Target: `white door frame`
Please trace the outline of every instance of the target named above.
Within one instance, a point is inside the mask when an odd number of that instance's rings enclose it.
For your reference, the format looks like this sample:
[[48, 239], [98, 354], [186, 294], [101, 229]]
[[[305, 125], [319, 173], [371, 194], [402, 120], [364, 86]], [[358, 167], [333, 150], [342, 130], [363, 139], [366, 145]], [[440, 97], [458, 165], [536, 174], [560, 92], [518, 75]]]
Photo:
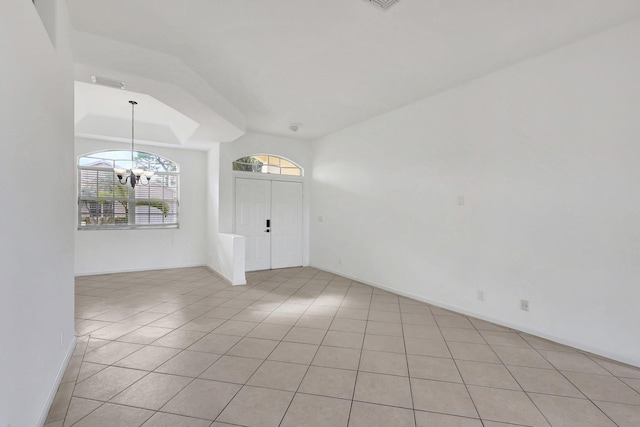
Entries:
[[302, 242], [302, 266], [309, 266], [309, 213], [310, 209], [309, 204], [308, 190], [304, 176], [295, 176], [267, 174], [252, 172], [236, 171], [232, 171], [232, 205], [233, 209], [231, 215], [233, 231], [235, 234], [236, 228], [236, 178], [254, 179], [272, 181], [278, 181], [301, 182], [303, 191], [302, 198], [303, 219]]

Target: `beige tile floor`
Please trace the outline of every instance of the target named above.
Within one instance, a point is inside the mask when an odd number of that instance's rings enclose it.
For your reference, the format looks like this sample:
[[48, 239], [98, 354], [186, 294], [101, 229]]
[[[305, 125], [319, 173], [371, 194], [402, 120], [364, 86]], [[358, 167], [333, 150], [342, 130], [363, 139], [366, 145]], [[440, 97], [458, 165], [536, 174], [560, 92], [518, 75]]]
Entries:
[[414, 427], [601, 426], [640, 426], [640, 370], [519, 332], [421, 303], [309, 267], [249, 273], [247, 286], [232, 287], [203, 267], [77, 278], [76, 308], [78, 343], [49, 414], [46, 427], [191, 426], [322, 426], [341, 427], [410, 426]]

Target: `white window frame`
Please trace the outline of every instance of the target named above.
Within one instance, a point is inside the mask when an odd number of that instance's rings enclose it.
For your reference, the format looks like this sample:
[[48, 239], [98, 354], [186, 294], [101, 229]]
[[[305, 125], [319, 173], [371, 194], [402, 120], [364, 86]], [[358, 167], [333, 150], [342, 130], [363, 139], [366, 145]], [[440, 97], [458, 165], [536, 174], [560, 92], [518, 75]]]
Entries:
[[[81, 175], [83, 170], [106, 172], [113, 174], [114, 185], [128, 186], [131, 192], [130, 183], [120, 184], [116, 175], [111, 167], [81, 166], [79, 163], [81, 158], [87, 157], [102, 153], [115, 152], [119, 152], [124, 150], [101, 150], [96, 152], [86, 153], [78, 156], [76, 161], [77, 175], [77, 199], [78, 203], [77, 212], [77, 230], [121, 230], [144, 229], [175, 229], [179, 228], [180, 211], [180, 168], [178, 163], [159, 154], [137, 150], [134, 152], [160, 157], [176, 165], [178, 170], [176, 172], [164, 171], [155, 171], [154, 177], [161, 176], [176, 176], [175, 200], [171, 199], [150, 199], [130, 197], [126, 198], [113, 196], [109, 198], [101, 197], [81, 197], [82, 182]], [[128, 219], [127, 224], [118, 225], [114, 222], [113, 224], [87, 224], [83, 222], [82, 203], [88, 201], [107, 201], [110, 200], [114, 203], [122, 202], [126, 201], [128, 205]], [[164, 224], [135, 224], [136, 215], [143, 215], [141, 214], [136, 214], [136, 203], [144, 200], [152, 200], [175, 203], [175, 212], [176, 222]], [[163, 188], [170, 188], [163, 185]], [[143, 184], [137, 184], [143, 186]]]

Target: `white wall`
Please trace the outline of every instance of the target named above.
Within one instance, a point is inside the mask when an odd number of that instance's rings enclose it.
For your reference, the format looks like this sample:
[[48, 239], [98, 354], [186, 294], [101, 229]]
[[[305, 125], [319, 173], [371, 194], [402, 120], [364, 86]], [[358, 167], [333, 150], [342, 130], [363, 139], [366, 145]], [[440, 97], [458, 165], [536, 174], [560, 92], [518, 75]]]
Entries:
[[[311, 264], [511, 326], [640, 366], [639, 311], [640, 279], [640, 167], [640, 96], [638, 81], [640, 74], [640, 21], [635, 21], [365, 122], [319, 141], [314, 148], [311, 242]], [[520, 299], [530, 300], [530, 313], [519, 310]], [[477, 290], [484, 290], [486, 302], [477, 301]], [[465, 198], [464, 206], [457, 205], [459, 195]]]
[[[75, 275], [82, 275], [129, 271], [185, 267], [205, 265], [207, 257], [206, 231], [207, 227], [206, 202], [207, 174], [207, 152], [175, 149], [136, 144], [136, 150], [145, 151], [158, 154], [178, 163], [180, 167], [179, 200], [179, 229], [97, 230], [76, 230], [75, 235], [76, 248], [75, 261]], [[130, 145], [109, 141], [76, 138], [75, 150], [76, 158], [83, 154], [112, 149], [130, 149]], [[75, 213], [74, 220], [78, 219]]]
[[51, 39], [31, 1], [1, 1], [0, 8], [0, 129], [0, 179], [3, 184], [0, 219], [3, 226], [0, 245], [0, 426], [37, 426], [43, 421], [73, 345], [73, 259], [74, 193], [70, 189], [74, 188], [73, 144], [73, 89], [72, 64], [68, 38], [68, 18], [65, 1], [48, 1], [45, 15]]
[[216, 143], [207, 153], [207, 194], [206, 198], [207, 208], [207, 266], [208, 266], [231, 282], [233, 281], [232, 273], [233, 271], [233, 261], [226, 257], [225, 245], [220, 235], [219, 224], [220, 209], [219, 206], [220, 181], [220, 144]]

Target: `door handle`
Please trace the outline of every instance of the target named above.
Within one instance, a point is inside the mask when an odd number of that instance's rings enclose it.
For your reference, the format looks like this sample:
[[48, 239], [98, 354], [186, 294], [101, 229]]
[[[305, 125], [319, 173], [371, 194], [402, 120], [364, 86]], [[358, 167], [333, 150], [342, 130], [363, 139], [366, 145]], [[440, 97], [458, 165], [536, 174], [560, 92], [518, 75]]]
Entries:
[[270, 228], [270, 219], [266, 219], [266, 227], [269, 228]]

